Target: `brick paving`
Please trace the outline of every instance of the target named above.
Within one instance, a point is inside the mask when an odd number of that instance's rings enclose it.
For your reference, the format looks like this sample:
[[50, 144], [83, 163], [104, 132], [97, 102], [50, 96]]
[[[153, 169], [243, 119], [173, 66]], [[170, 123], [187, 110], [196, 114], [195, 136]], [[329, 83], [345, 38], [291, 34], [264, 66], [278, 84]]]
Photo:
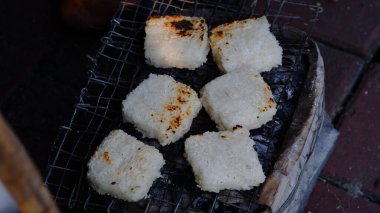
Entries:
[[335, 3], [331, 0], [325, 0], [323, 1], [314, 1], [317, 2], [321, 2], [324, 10], [320, 17], [321, 17], [313, 32], [314, 36], [329, 43], [361, 55], [365, 57], [371, 55], [379, 45], [380, 39], [380, 0], [339, 0]]
[[313, 35], [324, 44], [320, 44], [321, 52], [325, 62], [326, 76], [326, 109], [336, 122], [336, 127], [340, 133], [335, 149], [321, 174], [321, 180], [328, 182], [318, 181], [311, 195], [305, 212], [380, 212], [380, 167], [378, 163], [380, 159], [380, 136], [378, 120], [380, 119], [380, 63], [380, 56], [374, 54], [378, 51], [380, 39], [380, 1], [374, 0], [364, 1], [346, 0], [335, 3], [323, 1], [324, 11]]
[[360, 74], [363, 68], [364, 64], [364, 60], [356, 56], [334, 48], [319, 42], [319, 47], [324, 59], [325, 68], [326, 96], [326, 110], [331, 117], [335, 117], [337, 113], [342, 110], [342, 106], [345, 100], [352, 89], [356, 80]]
[[[354, 96], [346, 111], [342, 117], [338, 127], [341, 134], [336, 144], [336, 148], [329, 161], [323, 170], [322, 175], [349, 184], [354, 184], [359, 185], [362, 189], [363, 193], [369, 193], [373, 196], [375, 196], [380, 200], [380, 134], [378, 126], [378, 122], [380, 118], [379, 108], [380, 104], [380, 79], [380, 64], [373, 64], [369, 69]], [[341, 166], [343, 161], [346, 166]]]
[[371, 213], [380, 212], [380, 206], [374, 203], [362, 198], [356, 198], [350, 195], [344, 191], [329, 184], [321, 182], [317, 182], [315, 189], [310, 197], [310, 201], [308, 205], [305, 209], [305, 213], [341, 213], [347, 213], [345, 212], [354, 213], [362, 213], [360, 212]]

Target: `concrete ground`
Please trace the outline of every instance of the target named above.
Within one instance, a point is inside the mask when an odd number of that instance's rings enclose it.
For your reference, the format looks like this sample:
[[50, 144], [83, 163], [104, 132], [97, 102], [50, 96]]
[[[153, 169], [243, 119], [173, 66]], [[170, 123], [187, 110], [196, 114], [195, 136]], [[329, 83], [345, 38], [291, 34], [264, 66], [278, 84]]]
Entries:
[[[339, 0], [335, 2], [331, 0], [304, 0], [311, 3], [321, 3], [324, 10], [313, 32], [314, 38], [319, 42], [326, 69], [326, 108], [340, 134], [335, 150], [323, 171], [306, 207], [305, 212], [380, 212], [380, 166], [376, 163], [380, 162], [380, 129], [377, 123], [380, 119], [380, 60], [379, 52], [380, 32], [380, 0], [359, 1], [355, 0]], [[0, 7], [0, 109], [21, 139], [40, 170], [44, 172], [51, 145], [57, 134], [58, 128], [71, 114], [81, 88], [84, 84], [89, 64], [86, 55], [93, 55], [99, 45], [99, 39], [105, 32], [91, 31], [83, 32], [66, 27], [60, 19], [57, 1], [25, 1], [21, 8], [18, 1], [9, 1]]]

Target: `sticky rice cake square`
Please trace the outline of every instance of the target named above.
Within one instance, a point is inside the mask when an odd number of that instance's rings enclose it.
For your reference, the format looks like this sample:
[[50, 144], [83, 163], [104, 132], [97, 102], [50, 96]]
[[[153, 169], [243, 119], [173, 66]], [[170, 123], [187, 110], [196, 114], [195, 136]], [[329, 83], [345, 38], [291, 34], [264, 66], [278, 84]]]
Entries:
[[196, 182], [202, 190], [212, 192], [218, 192], [225, 189], [236, 190], [248, 190], [264, 182], [265, 178], [263, 171], [256, 152], [253, 146], [255, 142], [249, 138], [249, 131], [244, 128], [236, 128], [232, 131], [210, 132], [206, 132], [201, 135], [195, 135], [188, 138], [185, 142], [185, 157], [190, 164], [194, 173]]
[[147, 20], [145, 30], [146, 34], [144, 46], [146, 63], [158, 68], [170, 68], [174, 67], [179, 68], [184, 68], [193, 70], [199, 67], [207, 61], [207, 55], [209, 51], [207, 24], [203, 18], [176, 15], [170, 16], [151, 17]]
[[144, 80], [139, 86], [130, 93], [122, 103], [124, 120], [133, 123], [139, 132], [140, 131], [146, 137], [159, 139], [158, 140], [163, 146], [176, 141], [181, 138], [184, 134], [188, 132], [191, 126], [193, 118], [197, 115], [201, 108], [201, 103], [196, 92], [186, 85], [176, 81], [171, 77], [167, 75], [159, 75], [151, 74], [148, 79]]
[[271, 120], [276, 113], [276, 102], [275, 102], [270, 88], [259, 74], [245, 73], [228, 73], [217, 78], [206, 84], [201, 91], [201, 102], [213, 121], [215, 121], [219, 130], [226, 130], [231, 129], [236, 126], [240, 125], [249, 129], [255, 129], [260, 127], [267, 122]]
[[105, 138], [91, 158], [88, 164], [88, 170], [87, 177], [92, 187], [100, 194], [107, 194], [116, 198], [128, 201], [137, 201], [147, 196], [147, 194], [155, 179], [159, 178], [161, 176], [160, 171], [165, 162], [161, 153], [156, 148], [146, 145], [135, 138], [127, 134], [121, 130], [114, 130]]
[[236, 72], [247, 72], [258, 73], [266, 71], [270, 71], [273, 67], [276, 67], [282, 64], [282, 49], [274, 35], [269, 31], [270, 25], [265, 16], [260, 18], [254, 18], [236, 21], [220, 25], [214, 28], [210, 32], [210, 44], [214, 60], [221, 71], [225, 73]]

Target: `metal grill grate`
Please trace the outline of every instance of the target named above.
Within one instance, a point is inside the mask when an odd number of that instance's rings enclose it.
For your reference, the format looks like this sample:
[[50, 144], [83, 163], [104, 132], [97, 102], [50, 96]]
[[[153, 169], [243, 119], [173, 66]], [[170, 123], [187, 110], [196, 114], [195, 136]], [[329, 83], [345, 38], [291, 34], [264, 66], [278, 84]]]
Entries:
[[[266, 173], [269, 172], [275, 160], [275, 156], [281, 147], [280, 142], [285, 133], [295, 107], [300, 89], [308, 66], [305, 56], [308, 50], [308, 39], [322, 9], [320, 5], [311, 3], [305, 0], [241, 0], [131, 0], [121, 2], [120, 7], [111, 23], [111, 28], [107, 35], [101, 39], [103, 45], [92, 59], [93, 66], [89, 73], [88, 82], [81, 91], [80, 99], [70, 120], [60, 128], [60, 132], [53, 146], [45, 181], [58, 204], [64, 207], [95, 211], [122, 212], [187, 212], [191, 211], [242, 212], [259, 211], [264, 208], [257, 204], [258, 188], [247, 191], [224, 191], [218, 194], [203, 192], [196, 187], [191, 169], [182, 156], [183, 150], [183, 141], [161, 148], [155, 140], [144, 138], [129, 124], [121, 124], [121, 102], [129, 92], [151, 73], [169, 74], [178, 80], [189, 85], [197, 91], [207, 82], [219, 75], [217, 68], [211, 59], [195, 72], [186, 72], [176, 69], [157, 69], [144, 64], [143, 45], [145, 19], [151, 15], [179, 14], [204, 17], [209, 25], [213, 26], [234, 20], [266, 15], [272, 24], [272, 29], [284, 50], [283, 66], [262, 75], [271, 87], [278, 105], [278, 112], [273, 120], [261, 128], [251, 132], [251, 137], [257, 141], [256, 148]], [[120, 128], [148, 144], [155, 146], [164, 154], [167, 163], [162, 171], [163, 177], [155, 182], [150, 192], [150, 198], [136, 203], [128, 203], [106, 196], [100, 196], [90, 188], [86, 180], [87, 162], [96, 147], [109, 132], [116, 128]], [[185, 137], [192, 134], [215, 130], [215, 126], [203, 110], [193, 123], [191, 130]], [[282, 32], [284, 28], [289, 25], [304, 29], [307, 33], [296, 39], [288, 39]]]

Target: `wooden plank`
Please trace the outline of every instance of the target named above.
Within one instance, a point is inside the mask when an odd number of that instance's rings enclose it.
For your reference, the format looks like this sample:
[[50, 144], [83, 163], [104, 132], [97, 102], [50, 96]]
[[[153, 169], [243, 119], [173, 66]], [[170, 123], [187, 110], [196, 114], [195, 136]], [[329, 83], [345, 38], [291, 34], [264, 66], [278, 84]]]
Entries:
[[5, 122], [1, 114], [0, 115], [0, 179], [9, 193], [10, 193], [15, 200], [20, 211], [24, 213], [32, 213], [43, 212], [54, 213], [59, 212], [47, 189], [42, 183], [40, 174], [37, 171], [22, 145], [18, 139]]

